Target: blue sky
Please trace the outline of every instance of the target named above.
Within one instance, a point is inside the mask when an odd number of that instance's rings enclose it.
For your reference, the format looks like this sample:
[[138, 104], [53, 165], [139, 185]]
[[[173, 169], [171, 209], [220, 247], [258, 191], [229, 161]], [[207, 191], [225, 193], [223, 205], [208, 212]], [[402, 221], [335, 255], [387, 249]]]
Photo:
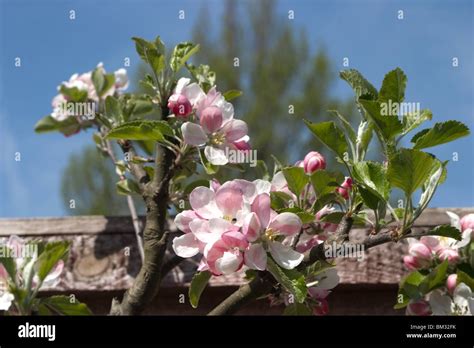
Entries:
[[[36, 135], [32, 129], [38, 119], [50, 113], [50, 102], [56, 91], [56, 86], [75, 72], [89, 71], [101, 60], [110, 72], [122, 67], [125, 57], [130, 57], [132, 73], [139, 63], [130, 37], [139, 36], [150, 39], [160, 34], [167, 45], [188, 40], [203, 1], [150, 1], [114, 0], [106, 1], [0, 0], [0, 141], [0, 217], [67, 215], [60, 198], [60, 180], [63, 169], [71, 153], [77, 152], [90, 141], [91, 132], [67, 138], [59, 134]], [[294, 27], [306, 29], [312, 51], [324, 46], [337, 70], [343, 69], [343, 58], [348, 56], [351, 67], [359, 70], [378, 87], [387, 71], [399, 65], [408, 75], [406, 101], [420, 102], [422, 108], [431, 108], [435, 122], [452, 118], [465, 122], [473, 129], [474, 111], [473, 2], [468, 0], [441, 1], [415, 0], [403, 1], [351, 0], [314, 1], [308, 0], [284, 0], [276, 2], [277, 10], [285, 21], [288, 10], [295, 11]], [[452, 159], [453, 152], [458, 152], [459, 160], [448, 165], [448, 180], [439, 190], [431, 205], [439, 207], [474, 206], [474, 185], [470, 182], [474, 176], [473, 152], [474, 141], [472, 136], [440, 147], [432, 152], [444, 160]], [[216, 24], [222, 12], [222, 2], [217, 0], [206, 1], [210, 8], [209, 17]], [[331, 94], [342, 98], [353, 95], [343, 81], [338, 81]], [[178, 10], [185, 10], [186, 20], [178, 20]], [[15, 56], [21, 58], [22, 66], [17, 69], [14, 65]], [[459, 66], [455, 68], [451, 65], [453, 56], [459, 58]], [[69, 10], [76, 10], [76, 20], [69, 20]], [[397, 19], [397, 10], [404, 10], [404, 20]], [[17, 162], [14, 157], [16, 152], [21, 152], [21, 161]]]

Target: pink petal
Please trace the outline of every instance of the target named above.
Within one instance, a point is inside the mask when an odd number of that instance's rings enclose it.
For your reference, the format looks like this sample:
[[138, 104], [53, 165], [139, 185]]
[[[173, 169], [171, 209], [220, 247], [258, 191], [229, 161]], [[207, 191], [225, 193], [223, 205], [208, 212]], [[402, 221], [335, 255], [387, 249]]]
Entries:
[[262, 271], [266, 269], [267, 261], [267, 254], [262, 245], [263, 244], [254, 244], [249, 246], [248, 250], [244, 254], [244, 259], [245, 265], [251, 269], [260, 270]]
[[237, 187], [230, 182], [222, 185], [217, 191], [215, 196], [216, 198], [216, 203], [219, 208], [225, 216], [235, 217], [237, 212], [242, 209], [243, 203], [243, 198], [242, 191]]
[[181, 127], [182, 132], [184, 141], [187, 144], [195, 146], [199, 146], [203, 145], [207, 142], [208, 138], [203, 129], [201, 126], [194, 123], [189, 122], [185, 122]]
[[262, 228], [259, 219], [255, 213], [250, 213], [245, 217], [242, 229], [243, 234], [245, 235], [248, 241], [252, 242], [258, 239], [260, 236]]
[[251, 211], [256, 213], [263, 228], [266, 228], [268, 225], [270, 220], [271, 204], [269, 195], [265, 193], [256, 196], [254, 200], [251, 205]]
[[285, 235], [290, 236], [295, 234], [300, 231], [301, 227], [302, 227], [302, 223], [299, 217], [293, 213], [285, 212], [278, 215], [273, 219], [269, 225], [269, 228], [273, 229], [273, 230]]
[[214, 106], [210, 106], [203, 110], [202, 114], [200, 116], [200, 123], [204, 130], [208, 133], [213, 133], [221, 128], [223, 119], [222, 112], [218, 107]]
[[200, 216], [206, 219], [209, 219], [215, 217], [220, 217], [220, 212], [215, 202], [215, 193], [210, 189], [206, 187], [197, 187], [191, 192], [189, 200], [190, 200], [190, 204], [194, 211]]
[[178, 237], [175, 237], [173, 240], [172, 246], [175, 253], [179, 256], [185, 258], [193, 257], [199, 253], [199, 244], [193, 234], [188, 233]]
[[234, 142], [239, 140], [243, 137], [248, 134], [248, 129], [247, 125], [244, 121], [235, 119], [229, 121], [223, 128], [227, 142]]
[[243, 250], [247, 248], [248, 246], [248, 242], [246, 238], [241, 232], [235, 231], [231, 231], [229, 232], [225, 232], [221, 237], [224, 243], [230, 248], [237, 248]]
[[191, 222], [196, 219], [200, 219], [196, 213], [192, 210], [186, 210], [176, 215], [176, 216], [174, 221], [178, 229], [185, 233], [187, 233], [191, 232], [190, 228], [189, 227], [190, 222]]

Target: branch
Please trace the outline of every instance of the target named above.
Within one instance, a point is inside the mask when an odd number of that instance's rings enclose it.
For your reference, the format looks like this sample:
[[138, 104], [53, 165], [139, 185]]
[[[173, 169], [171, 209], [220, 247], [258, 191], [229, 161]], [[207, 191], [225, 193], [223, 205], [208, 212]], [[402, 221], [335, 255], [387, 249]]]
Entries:
[[256, 276], [253, 280], [246, 284], [241, 286], [240, 288], [228, 297], [210, 312], [207, 314], [210, 316], [225, 315], [229, 315], [233, 314], [251, 301], [270, 292], [275, 283], [271, 275], [267, 272]]
[[[153, 180], [146, 183], [145, 179], [150, 177], [145, 174], [139, 181], [144, 187], [143, 192], [143, 196], [146, 206], [146, 222], [143, 235], [144, 243], [144, 252], [145, 258], [139, 273], [135, 279], [131, 288], [125, 293], [121, 303], [116, 299], [112, 302], [111, 315], [133, 315], [140, 314], [145, 308], [148, 303], [154, 299], [158, 292], [162, 276], [162, 265], [166, 249], [169, 231], [165, 231], [165, 225], [167, 213], [169, 196], [169, 182], [173, 176], [176, 168], [179, 164], [179, 160], [175, 158], [174, 153], [158, 143], [156, 149], [155, 172]], [[134, 170], [138, 176], [143, 175], [144, 170], [139, 166], [133, 166]], [[165, 105], [162, 111], [163, 116], [169, 114]], [[133, 147], [125, 147], [129, 152]]]

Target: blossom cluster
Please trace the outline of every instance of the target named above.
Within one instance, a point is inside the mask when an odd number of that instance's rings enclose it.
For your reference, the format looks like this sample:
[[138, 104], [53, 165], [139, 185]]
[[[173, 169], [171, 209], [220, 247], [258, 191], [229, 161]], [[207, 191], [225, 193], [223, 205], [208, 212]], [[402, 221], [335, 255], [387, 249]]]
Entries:
[[[71, 116], [77, 116], [79, 115], [72, 114], [65, 105], [72, 99], [66, 94], [61, 92], [62, 88], [71, 89], [75, 88], [80, 92], [87, 92], [87, 100], [95, 104], [99, 101], [99, 97], [94, 85], [92, 78], [92, 71], [80, 74], [74, 73], [68, 81], [64, 81], [58, 88], [59, 93], [53, 98], [52, 102], [53, 112], [51, 113], [51, 117], [58, 121], [64, 121]], [[109, 85], [101, 97], [105, 98], [121, 92], [128, 88], [129, 82], [126, 69], [121, 68], [114, 72], [114, 84]], [[105, 76], [106, 72], [102, 63], [98, 63], [97, 67]]]
[[226, 101], [223, 95], [217, 91], [215, 85], [206, 94], [197, 83], [190, 83], [190, 79], [181, 77], [178, 81], [173, 94], [170, 97], [168, 101], [168, 108], [176, 117], [183, 120], [187, 120], [194, 114], [198, 123], [188, 121], [183, 123], [181, 127], [184, 142], [189, 145], [199, 147], [204, 147], [204, 153], [209, 162], [214, 165], [224, 165], [230, 162], [228, 154], [230, 149], [236, 151], [246, 151], [250, 149], [247, 124], [243, 121], [234, 118], [234, 109], [232, 104]]
[[[14, 280], [1, 263], [0, 266], [0, 310], [5, 311], [9, 310], [15, 297], [11, 291], [11, 285], [18, 286], [23, 286], [27, 285], [29, 274], [33, 271], [31, 270], [38, 258], [38, 253], [33, 253], [29, 255], [25, 252], [31, 244], [28, 244], [26, 241], [15, 235], [11, 235], [6, 243], [2, 247], [2, 251], [8, 250], [16, 255], [13, 258], [15, 262], [16, 276], [15, 274]], [[62, 272], [64, 268], [64, 262], [59, 260], [41, 283], [41, 286], [52, 287], [58, 284]], [[40, 281], [37, 274], [34, 274], [29, 285], [34, 289], [40, 284]]]
[[461, 256], [462, 252], [474, 239], [474, 214], [469, 214], [461, 218], [457, 215], [451, 212], [447, 212], [451, 220], [451, 225], [462, 231], [462, 239], [459, 241], [448, 237], [438, 236], [428, 236], [422, 237], [419, 241], [414, 239], [409, 241], [408, 255], [405, 256], [403, 260], [406, 267], [411, 270], [428, 270], [434, 268], [438, 262], [447, 260], [449, 266], [448, 270], [450, 274], [447, 277], [445, 286], [431, 292], [427, 298], [411, 302], [407, 305], [407, 315], [449, 315], [453, 314], [462, 315], [474, 314], [474, 295], [469, 286], [462, 282], [458, 282], [458, 276], [456, 273], [457, 266], [461, 261]]

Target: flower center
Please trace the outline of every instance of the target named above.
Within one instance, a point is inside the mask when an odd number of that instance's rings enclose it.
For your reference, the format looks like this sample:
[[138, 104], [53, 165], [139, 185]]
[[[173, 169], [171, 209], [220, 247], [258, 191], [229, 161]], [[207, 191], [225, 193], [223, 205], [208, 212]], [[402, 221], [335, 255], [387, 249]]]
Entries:
[[267, 240], [271, 241], [275, 239], [276, 235], [273, 229], [270, 228], [265, 231], [265, 235], [266, 239], [269, 239]]
[[224, 144], [225, 140], [225, 134], [217, 132], [215, 133], [213, 133], [210, 137], [210, 144], [218, 146]]

